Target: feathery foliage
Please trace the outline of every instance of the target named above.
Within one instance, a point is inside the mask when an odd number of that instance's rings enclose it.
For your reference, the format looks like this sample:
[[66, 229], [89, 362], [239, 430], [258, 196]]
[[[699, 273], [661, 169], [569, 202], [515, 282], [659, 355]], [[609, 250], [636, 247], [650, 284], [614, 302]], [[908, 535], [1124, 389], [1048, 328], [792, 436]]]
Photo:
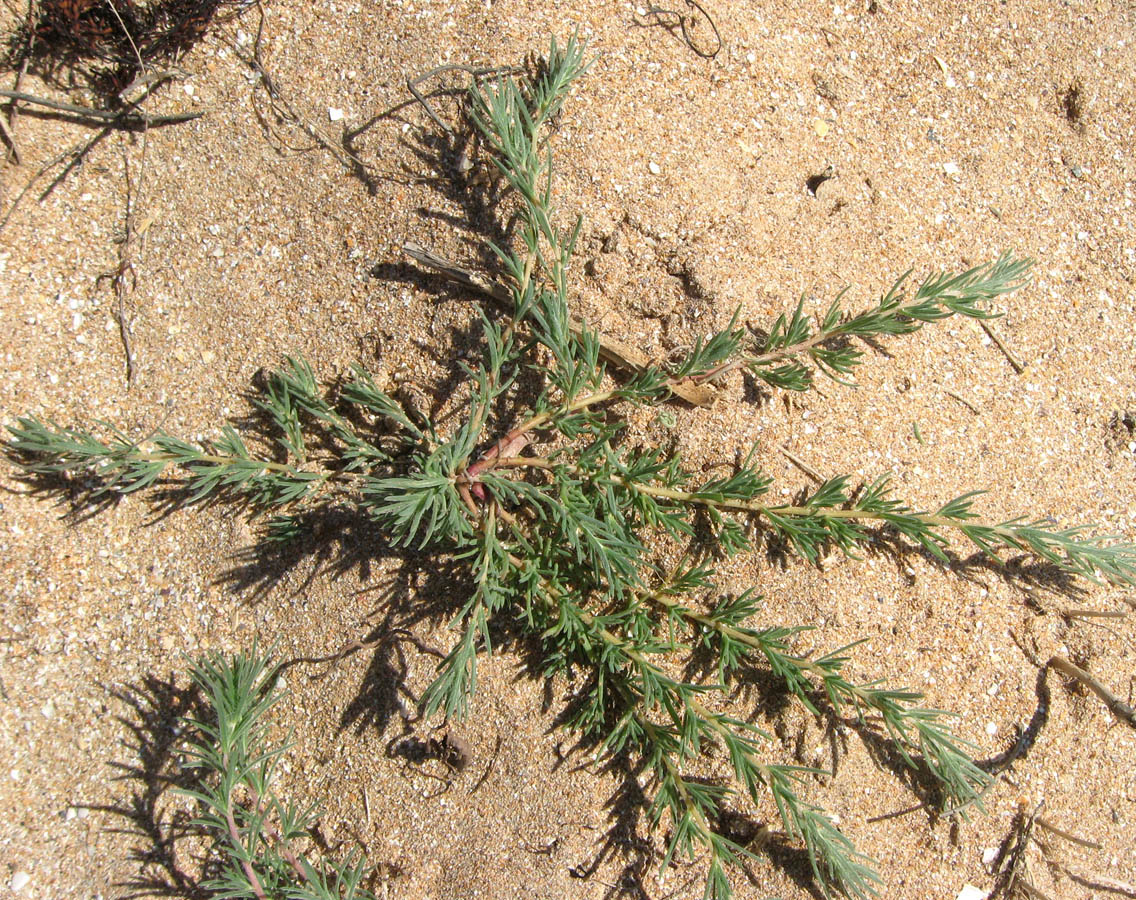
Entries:
[[212, 716], [200, 720], [189, 718], [184, 721], [194, 738], [186, 750], [189, 767], [198, 770], [200, 788], [182, 791], [200, 804], [197, 824], [205, 828], [216, 843], [214, 849], [221, 864], [219, 873], [201, 886], [220, 898], [253, 898], [257, 900], [374, 900], [374, 895], [362, 887], [370, 869], [357, 855], [342, 861], [313, 859], [297, 847], [306, 841], [318, 819], [318, 807], [297, 805], [280, 798], [273, 789], [277, 766], [288, 746], [271, 743], [265, 718], [281, 698], [275, 670], [254, 648], [250, 656], [240, 655], [230, 659], [217, 655], [207, 656], [192, 666], [192, 678], [207, 696]]
[[[641, 762], [650, 776], [650, 821], [670, 829], [664, 861], [707, 855], [706, 897], [729, 897], [731, 866], [754, 852], [731, 839], [719, 824], [726, 805], [775, 806], [787, 835], [805, 848], [820, 889], [863, 898], [879, 882], [870, 862], [807, 795], [811, 769], [777, 762], [770, 738], [758, 726], [727, 713], [730, 685], [757, 669], [771, 673], [810, 713], [853, 716], [891, 742], [899, 758], [937, 788], [944, 806], [955, 811], [979, 804], [991, 777], [972, 761], [973, 746], [953, 731], [949, 712], [924, 706], [919, 692], [849, 676], [850, 646], [809, 658], [793, 650], [801, 626], [753, 627], [762, 603], [756, 588], [734, 596], [715, 587], [715, 563], [751, 551], [753, 529], [774, 535], [812, 564], [834, 548], [851, 556], [886, 532], [945, 561], [956, 536], [996, 559], [1000, 552], [1029, 553], [1066, 573], [1121, 584], [1136, 584], [1136, 545], [1035, 519], [982, 522], [973, 509], [977, 493], [964, 494], [933, 510], [917, 510], [892, 496], [887, 476], [854, 489], [849, 476], [834, 478], [794, 505], [770, 501], [771, 481], [752, 452], [731, 475], [700, 480], [680, 457], [615, 440], [629, 409], [665, 403], [677, 386], [747, 369], [776, 389], [808, 390], [817, 371], [845, 381], [862, 356], [853, 340], [908, 334], [949, 316], [989, 317], [988, 302], [1025, 284], [1030, 262], [1008, 255], [966, 272], [929, 277], [909, 293], [909, 275], [901, 277], [873, 307], [848, 315], [839, 296], [816, 324], [797, 306], [754, 345], [733, 320], [674, 364], [651, 366], [615, 384], [600, 361], [598, 335], [570, 317], [568, 269], [581, 223], [562, 229], [553, 201], [552, 166], [544, 131], [588, 61], [574, 38], [551, 48], [543, 67], [531, 78], [505, 77], [471, 86], [472, 119], [513, 197], [518, 226], [513, 245], [493, 248], [507, 273], [514, 313], [505, 329], [483, 317], [484, 351], [480, 364], [466, 369], [469, 396], [462, 421], [448, 432], [405, 409], [360, 368], [330, 401], [304, 362], [291, 358], [271, 377], [260, 405], [277, 433], [271, 454], [256, 455], [227, 424], [212, 443], [197, 446], [160, 433], [138, 444], [112, 428], [107, 438], [26, 417], [10, 428], [9, 455], [29, 472], [70, 479], [98, 494], [126, 494], [173, 480], [188, 502], [225, 498], [270, 515], [273, 537], [293, 535], [294, 510], [330, 502], [357, 504], [394, 546], [446, 554], [467, 566], [468, 590], [451, 622], [456, 638], [423, 702], [426, 713], [462, 716], [476, 687], [478, 655], [491, 652], [491, 623], [511, 618], [540, 646], [543, 670], [585, 675], [567, 716], [570, 726], [608, 751]], [[697, 681], [678, 674], [696, 647], [715, 657], [717, 681]], [[543, 386], [529, 410], [518, 410], [511, 388], [524, 369]], [[232, 851], [242, 861], [260, 850], [248, 821]], [[260, 770], [237, 767], [258, 797], [264, 794]], [[229, 793], [203, 798], [224, 813]], [[219, 771], [232, 765], [216, 754], [207, 759]], [[537, 437], [548, 450], [537, 456], [529, 447]], [[260, 716], [256, 704], [239, 721]]]

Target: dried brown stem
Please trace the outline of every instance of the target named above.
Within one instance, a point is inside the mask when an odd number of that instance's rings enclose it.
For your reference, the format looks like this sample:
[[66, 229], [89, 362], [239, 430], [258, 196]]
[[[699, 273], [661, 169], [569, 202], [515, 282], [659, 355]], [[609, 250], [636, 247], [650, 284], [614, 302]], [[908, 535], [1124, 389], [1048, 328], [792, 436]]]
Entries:
[[1123, 701], [1093, 676], [1067, 659], [1058, 655], [1054, 655], [1047, 661], [1049, 666], [1078, 681], [1095, 693], [1106, 705], [1112, 713], [1136, 729], [1136, 709]]
[[110, 124], [121, 128], [148, 127], [184, 122], [204, 116], [204, 112], [192, 112], [163, 115], [154, 115], [134, 110], [101, 110], [45, 98], [19, 91], [0, 90], [0, 96], [16, 101], [30, 104]]
[[279, 120], [288, 122], [299, 128], [331, 154], [348, 170], [368, 172], [371, 168], [356, 156], [348, 152], [298, 113], [283, 93], [278, 83], [268, 71], [263, 61], [261, 49], [266, 17], [263, 4], [258, 0], [256, 4], [259, 15], [258, 27], [251, 56], [234, 41], [231, 45], [238, 58], [258, 76], [266, 91], [273, 111]]

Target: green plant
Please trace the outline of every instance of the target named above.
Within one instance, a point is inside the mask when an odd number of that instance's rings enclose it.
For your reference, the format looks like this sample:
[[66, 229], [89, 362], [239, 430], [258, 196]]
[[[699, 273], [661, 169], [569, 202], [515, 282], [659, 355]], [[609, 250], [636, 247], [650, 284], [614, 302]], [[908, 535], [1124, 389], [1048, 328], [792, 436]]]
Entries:
[[307, 839], [319, 816], [316, 806], [299, 806], [279, 798], [274, 787], [278, 762], [289, 747], [270, 743], [264, 717], [281, 698], [276, 671], [254, 648], [250, 656], [238, 655], [230, 660], [215, 654], [194, 663], [191, 677], [207, 696], [212, 715], [200, 720], [189, 718], [183, 720], [193, 738], [186, 750], [189, 767], [197, 770], [200, 787], [181, 792], [198, 801], [201, 813], [197, 822], [212, 838], [221, 870], [201, 886], [217, 897], [259, 900], [374, 900], [373, 894], [359, 886], [369, 878], [369, 868], [357, 855], [342, 862], [313, 859], [296, 847]]
[[[976, 493], [964, 494], [931, 511], [918, 511], [892, 496], [887, 477], [854, 488], [848, 476], [831, 479], [797, 504], [775, 503], [754, 451], [727, 477], [699, 480], [677, 456], [617, 441], [627, 408], [666, 404], [679, 384], [704, 383], [743, 368], [775, 388], [807, 391], [816, 371], [846, 380], [861, 357], [850, 339], [909, 333], [949, 316], [988, 317], [987, 302], [1024, 285], [1030, 263], [1007, 255], [961, 274], [934, 276], [911, 289], [905, 275], [871, 308], [850, 316], [837, 298], [815, 326], [800, 306], [774, 323], [766, 340], [750, 346], [736, 322], [696, 345], [676, 364], [648, 366], [623, 383], [612, 383], [600, 361], [598, 336], [570, 320], [568, 268], [580, 227], [561, 228], [552, 201], [552, 165], [541, 133], [587, 62], [576, 40], [551, 50], [538, 76], [477, 83], [471, 89], [471, 117], [516, 201], [518, 232], [513, 246], [493, 247], [508, 277], [514, 310], [508, 325], [482, 317], [483, 357], [468, 375], [467, 414], [449, 432], [405, 409], [359, 368], [334, 399], [324, 395], [306, 362], [292, 358], [270, 376], [260, 406], [276, 428], [277, 454], [255, 455], [230, 425], [211, 444], [198, 446], [160, 433], [139, 444], [115, 430], [108, 438], [26, 417], [10, 428], [9, 455], [31, 473], [75, 478], [98, 496], [132, 493], [172, 477], [186, 503], [227, 496], [266, 516], [268, 538], [285, 541], [301, 530], [303, 509], [349, 498], [395, 546], [448, 554], [468, 567], [468, 595], [452, 621], [458, 637], [424, 698], [425, 713], [461, 717], [476, 686], [478, 654], [491, 652], [491, 622], [511, 619], [538, 646], [545, 673], [583, 670], [586, 683], [571, 700], [568, 724], [612, 754], [622, 754], [651, 775], [650, 820], [670, 823], [664, 867], [677, 855], [708, 854], [707, 897], [729, 897], [728, 865], [752, 854], [719, 827], [725, 804], [773, 798], [787, 834], [803, 843], [820, 887], [864, 897], [879, 878], [826, 813], [800, 796], [804, 780], [817, 770], [771, 761], [764, 730], [725, 711], [729, 685], [755, 667], [766, 669], [807, 709], [857, 717], [872, 712], [902, 760], [937, 785], [944, 807], [959, 812], [979, 803], [992, 778], [972, 761], [970, 745], [950, 731], [950, 713], [921, 706], [918, 692], [851, 680], [844, 674], [851, 645], [811, 659], [793, 651], [793, 638], [809, 625], [756, 629], [748, 625], [762, 601], [756, 590], [724, 595], [714, 584], [717, 561], [753, 550], [750, 527], [764, 529], [812, 563], [833, 547], [851, 556], [886, 531], [946, 562], [952, 532], [963, 536], [995, 560], [1000, 549], [1028, 553], [1066, 573], [1123, 584], [1136, 583], [1136, 545], [1037, 520], [981, 521], [973, 510]], [[717, 681], [703, 683], [678, 674], [699, 647], [716, 660]], [[540, 381], [539, 397], [522, 413], [515, 381], [523, 370]]]

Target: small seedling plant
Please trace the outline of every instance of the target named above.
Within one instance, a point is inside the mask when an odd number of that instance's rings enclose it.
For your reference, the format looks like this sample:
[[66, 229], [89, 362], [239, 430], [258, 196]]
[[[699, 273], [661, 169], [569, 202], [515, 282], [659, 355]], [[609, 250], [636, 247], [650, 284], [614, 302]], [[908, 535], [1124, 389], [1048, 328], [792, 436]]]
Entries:
[[181, 791], [200, 805], [196, 826], [203, 828], [213, 841], [217, 871], [200, 885], [215, 897], [278, 900], [376, 900], [363, 886], [374, 874], [357, 852], [343, 860], [326, 859], [304, 852], [320, 814], [317, 805], [300, 805], [282, 798], [277, 792], [278, 766], [289, 745], [272, 742], [266, 717], [283, 697], [280, 681], [268, 655], [253, 652], [228, 658], [215, 654], [198, 659], [191, 667], [191, 679], [206, 696], [206, 715], [181, 721], [190, 736], [184, 753], [186, 769], [193, 770], [195, 786]]
[[[29, 417], [10, 428], [9, 455], [31, 473], [73, 478], [106, 497], [179, 484], [184, 503], [229, 497], [265, 517], [268, 539], [289, 540], [302, 529], [304, 510], [347, 500], [372, 519], [378, 536], [398, 548], [446, 555], [466, 566], [468, 591], [451, 622], [456, 638], [422, 701], [426, 715], [464, 716], [476, 687], [479, 656], [493, 652], [494, 624], [507, 622], [535, 644], [545, 674], [574, 673], [579, 683], [562, 718], [603, 753], [623, 756], [648, 786], [648, 820], [666, 836], [662, 867], [679, 858], [701, 859], [707, 873], [705, 897], [729, 898], [731, 868], [754, 853], [722, 826], [726, 809], [755, 809], [772, 798], [785, 833], [805, 849], [819, 888], [858, 897], [874, 892], [879, 876], [827, 813], [803, 797], [815, 769], [778, 761], [775, 741], [759, 725], [729, 712], [733, 684], [762, 668], [810, 712], [854, 717], [882, 734], [905, 764], [936, 785], [944, 809], [961, 812], [979, 803], [992, 778], [972, 760], [972, 746], [952, 731], [950, 713], [920, 705], [921, 695], [907, 688], [857, 682], [846, 675], [853, 644], [814, 657], [798, 653], [794, 639], [810, 622], [754, 628], [763, 600], [759, 586], [733, 594], [716, 587], [716, 568], [734, 556], [751, 553], [764, 534], [814, 564], [836, 549], [852, 556], [884, 534], [946, 563], [951, 541], [962, 537], [996, 560], [1000, 552], [1030, 554], [1064, 573], [1121, 584], [1136, 584], [1136, 545], [1039, 520], [983, 521], [975, 510], [976, 492], [925, 511], [894, 497], [887, 477], [856, 486], [848, 475], [832, 478], [797, 503], [776, 503], [755, 450], [730, 475], [706, 479], [679, 456], [622, 439], [629, 411], [671, 403], [680, 385], [707, 385], [741, 369], [779, 391], [809, 391], [818, 372], [846, 382], [862, 356], [855, 339], [898, 336], [951, 316], [987, 318], [991, 301], [1024, 285], [1030, 262], [1007, 255], [960, 274], [935, 275], [916, 285], [903, 276], [872, 306], [853, 315], [838, 297], [816, 322], [798, 304], [758, 342], [735, 324], [698, 342], [676, 363], [650, 365], [617, 380], [604, 369], [598, 334], [570, 317], [569, 268], [581, 223], [564, 228], [555, 210], [547, 127], [587, 64], [582, 46], [574, 39], [552, 48], [538, 72], [473, 83], [468, 107], [490, 159], [509, 189], [517, 224], [511, 244], [495, 247], [512, 298], [512, 315], [498, 322], [482, 315], [481, 361], [468, 367], [464, 417], [448, 430], [405, 407], [361, 367], [330, 397], [302, 359], [290, 358], [270, 376], [259, 406], [276, 427], [276, 453], [256, 454], [231, 424], [204, 446], [159, 433], [140, 443], [117, 431], [105, 437]], [[685, 676], [695, 652], [713, 659], [711, 681]], [[519, 375], [540, 385], [522, 407]]]

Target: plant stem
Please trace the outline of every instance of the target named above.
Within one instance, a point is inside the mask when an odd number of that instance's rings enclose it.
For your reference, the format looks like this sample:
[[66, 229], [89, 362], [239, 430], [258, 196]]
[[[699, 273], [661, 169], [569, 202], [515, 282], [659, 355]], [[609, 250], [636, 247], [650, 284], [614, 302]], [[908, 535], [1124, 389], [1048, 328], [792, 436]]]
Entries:
[[572, 414], [615, 398], [619, 395], [619, 390], [609, 390], [591, 394], [574, 401], [563, 408], [536, 414], [501, 437], [483, 454], [481, 458], [467, 467], [465, 474], [468, 481], [475, 483], [480, 475], [501, 465], [502, 458], [507, 458], [514, 461], [520, 457], [512, 456], [522, 451], [529, 442], [523, 437], [530, 432], [540, 428], [558, 417]]
[[[869, 510], [803, 507], [805, 506], [771, 506], [750, 500], [713, 498], [690, 492], [634, 482], [618, 477], [617, 482], [628, 488], [654, 497], [719, 509], [726, 509], [768, 516], [804, 517], [872, 521], [891, 521], [897, 518], [895, 514], [874, 512]], [[932, 514], [911, 512], [902, 514], [904, 518], [912, 519], [929, 526], [960, 528], [960, 521]], [[989, 528], [1001, 537], [1010, 537], [1014, 535], [1014, 528], [1006, 526], [989, 526], [977, 521], [967, 520], [966, 527]]]
[[[235, 848], [243, 848], [240, 832], [235, 820], [231, 790], [226, 796], [225, 814], [230, 838]], [[257, 900], [267, 900], [267, 896], [253, 867], [250, 860], [241, 858], [241, 864], [242, 868], [257, 897]]]

